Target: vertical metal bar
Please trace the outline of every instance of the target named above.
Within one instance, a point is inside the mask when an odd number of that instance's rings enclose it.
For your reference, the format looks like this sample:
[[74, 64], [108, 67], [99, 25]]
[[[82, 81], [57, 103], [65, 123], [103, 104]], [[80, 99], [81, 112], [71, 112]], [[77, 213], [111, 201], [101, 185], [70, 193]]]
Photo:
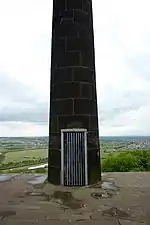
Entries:
[[69, 177], [69, 133], [68, 132], [66, 133], [67, 137], [67, 181], [66, 182], [68, 187]]
[[79, 161], [78, 157], [79, 159], [78, 154], [78, 148], [79, 150], [78, 141], [78, 134], [76, 131], [76, 186], [80, 185], [79, 184], [79, 168], [78, 170], [79, 166], [78, 168]]
[[83, 147], [83, 159], [82, 157], [83, 163], [83, 172], [84, 176], [83, 174], [84, 179], [83, 180], [84, 184], [83, 184], [85, 187], [85, 147], [84, 140], [85, 142], [84, 137], [85, 139], [84, 134], [84, 132], [82, 133], [83, 139], [82, 143]]
[[65, 133], [64, 131], [63, 133], [63, 143], [64, 147], [63, 152], [63, 163], [64, 167], [63, 178], [63, 185], [66, 185], [66, 143], [65, 138], [66, 140]]
[[85, 184], [87, 187], [88, 183], [88, 177], [87, 164], [87, 132], [84, 132], [84, 143], [85, 155], [84, 153], [85, 159]]
[[82, 140], [83, 148], [83, 160], [82, 158], [83, 162], [83, 170], [84, 178], [83, 183], [84, 181], [84, 187], [85, 185], [85, 151], [84, 138], [84, 131], [82, 135], [83, 137], [83, 142]]
[[66, 132], [64, 132], [64, 185], [67, 185], [66, 181], [67, 175], [67, 141]]
[[64, 134], [61, 130], [61, 184], [64, 185]]
[[84, 186], [84, 175], [85, 177], [84, 172], [84, 160], [83, 162], [84, 154], [84, 134], [82, 131], [82, 186]]
[[63, 141], [64, 143], [63, 137], [63, 133], [61, 130], [61, 185], [63, 185], [64, 184], [63, 179], [63, 152], [64, 145]]
[[70, 131], [69, 134], [69, 187], [72, 183], [72, 173], [70, 169], [72, 166], [72, 154], [71, 156], [72, 148], [71, 144], [72, 142], [72, 136]]
[[80, 180], [79, 167], [79, 146], [78, 133], [77, 134], [77, 138], [76, 136], [77, 140], [76, 141], [77, 145], [76, 143], [77, 147], [76, 151], [77, 153], [76, 152], [77, 155], [77, 183], [78, 187], [80, 184]]
[[80, 131], [78, 135], [79, 137], [79, 160], [80, 164], [79, 162], [80, 177], [80, 186], [82, 186], [82, 165], [83, 167], [82, 162], [82, 134]]
[[71, 140], [70, 133], [69, 131], [69, 160], [68, 158], [69, 162], [69, 169], [68, 167], [69, 173], [69, 187], [71, 184], [71, 153], [70, 149], [71, 145], [70, 147], [71, 143]]
[[81, 137], [81, 133], [80, 132], [78, 133], [79, 139], [79, 149], [80, 163], [79, 162], [80, 170], [80, 187], [82, 184], [82, 163], [81, 159], [82, 147], [81, 141], [82, 141]]
[[76, 159], [75, 167], [76, 165], [76, 177], [75, 178], [76, 182], [76, 186], [78, 186], [78, 175], [79, 177], [78, 170], [78, 140], [77, 131], [76, 133], [75, 140], [75, 144], [76, 148], [75, 149], [76, 157], [75, 161]]
[[80, 184], [82, 187], [82, 157], [81, 159], [82, 153], [82, 134], [80, 131], [79, 136], [80, 149], [79, 147], [80, 150], [79, 155], [80, 153]]
[[84, 134], [82, 131], [82, 186], [86, 185], [85, 184], [85, 178], [84, 180], [85, 176], [84, 165]]
[[74, 149], [72, 148], [74, 148], [73, 144], [74, 134], [75, 133], [71, 132], [71, 141], [72, 145], [71, 145], [72, 159], [72, 164], [71, 162], [72, 168], [72, 185], [74, 185]]
[[72, 133], [72, 144], [73, 158], [73, 184], [75, 187], [75, 152], [76, 148], [75, 141], [75, 133]]
[[74, 185], [76, 185], [76, 133], [75, 133], [73, 142], [74, 146]]
[[82, 161], [82, 146], [83, 148], [82, 143], [82, 133], [80, 131], [80, 163], [81, 177], [81, 187], [83, 185], [82, 180], [82, 166], [83, 168]]
[[76, 134], [76, 140], [77, 138], [76, 142], [76, 146], [77, 146], [76, 151], [77, 153], [76, 152], [77, 156], [77, 184], [79, 187], [80, 183], [80, 178], [79, 165], [79, 144], [78, 131]]
[[[74, 176], [73, 178], [74, 173], [73, 175], [74, 171], [74, 165], [73, 152], [73, 146], [70, 147], [72, 147], [71, 150], [71, 165], [72, 169], [71, 178], [71, 183], [72, 187], [74, 183]], [[72, 131], [71, 134], [71, 144], [73, 140], [73, 136], [74, 134]]]
[[63, 180], [63, 185], [66, 185], [66, 140], [65, 142], [66, 136], [65, 138], [66, 135], [64, 131], [63, 133], [63, 142], [64, 148], [63, 153], [64, 157], [63, 158], [64, 172], [63, 175], [64, 173]]
[[68, 132], [66, 132], [66, 144], [67, 142], [66, 147], [66, 166], [67, 164], [66, 169], [67, 167], [66, 174], [66, 185], [68, 185], [68, 165], [69, 167], [68, 162], [68, 157], [69, 145]]
[[73, 187], [75, 184], [75, 178], [74, 180], [75, 176], [74, 178], [75, 166], [75, 161], [74, 157], [76, 156], [74, 156], [75, 150], [75, 142], [74, 144], [75, 138], [75, 134], [76, 133], [72, 132], [72, 158], [73, 164], [72, 162], [73, 168]]
[[80, 146], [79, 137], [79, 133], [77, 133], [78, 145], [78, 184], [80, 187]]
[[84, 170], [84, 159], [83, 161], [84, 157], [84, 133], [83, 132], [81, 133], [82, 139], [82, 143], [81, 141], [82, 147], [81, 146], [82, 152], [82, 185], [83, 187], [85, 183], [84, 180], [85, 175]]
[[70, 158], [70, 143], [71, 145], [70, 138], [70, 132], [68, 132], [68, 185], [70, 186], [71, 179], [70, 168], [70, 163], [71, 165]]
[[64, 132], [64, 185], [67, 185], [66, 180], [67, 182], [67, 139], [66, 132]]
[[70, 185], [70, 134], [68, 131], [68, 185]]
[[[73, 186], [73, 171], [75, 170], [73, 169], [73, 149], [71, 148], [71, 168], [72, 168], [72, 171], [71, 171], [71, 186]], [[71, 132], [71, 144], [73, 139], [73, 132]], [[72, 147], [72, 146], [71, 146]]]
[[64, 185], [66, 185], [66, 165], [67, 167], [66, 162], [66, 143], [67, 145], [66, 138], [66, 134], [67, 133], [63, 132], [63, 137], [64, 141], [63, 139], [64, 147], [64, 161], [63, 159], [64, 163], [63, 161], [64, 165]]
[[82, 148], [81, 139], [81, 135], [79, 132], [79, 147], [80, 145], [79, 149], [80, 161], [79, 167], [80, 165], [80, 186], [82, 186], [82, 167], [81, 154]]
[[77, 186], [78, 185], [77, 176], [77, 152], [78, 148], [77, 143], [77, 134], [76, 133], [78, 132], [75, 132], [75, 185]]
[[78, 152], [79, 156], [79, 184], [81, 187], [81, 163], [80, 159], [81, 153], [81, 147], [80, 138], [80, 134], [78, 131], [78, 142], [79, 148]]

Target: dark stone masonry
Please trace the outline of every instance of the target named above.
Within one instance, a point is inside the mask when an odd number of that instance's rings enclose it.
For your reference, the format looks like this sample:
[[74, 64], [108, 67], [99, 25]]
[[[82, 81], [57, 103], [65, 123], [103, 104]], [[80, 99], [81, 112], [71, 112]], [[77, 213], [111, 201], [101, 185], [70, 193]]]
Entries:
[[50, 98], [50, 110], [49, 133], [50, 137], [49, 146], [49, 155], [48, 178], [49, 182], [60, 185], [61, 167], [61, 129], [78, 128], [83, 128], [87, 129], [87, 154], [88, 176], [89, 184], [95, 183], [101, 179], [100, 158], [100, 150], [99, 137], [98, 122], [97, 99], [96, 85], [95, 68], [94, 38], [93, 31], [92, 0], [53, 0], [53, 12], [52, 35], [51, 75]]

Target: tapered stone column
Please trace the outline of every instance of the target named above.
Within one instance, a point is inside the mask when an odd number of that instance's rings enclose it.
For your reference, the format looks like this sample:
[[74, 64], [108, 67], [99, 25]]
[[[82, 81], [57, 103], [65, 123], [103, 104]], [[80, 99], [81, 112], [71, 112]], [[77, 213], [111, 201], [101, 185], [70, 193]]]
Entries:
[[50, 110], [49, 133], [50, 140], [49, 142], [48, 181], [54, 184], [60, 184], [61, 158], [61, 146], [60, 133], [61, 129], [70, 128], [85, 128], [88, 132], [88, 136], [87, 140], [88, 144], [87, 148], [88, 154], [88, 176], [89, 184], [95, 183], [101, 179], [100, 160], [100, 151], [99, 136], [98, 123], [97, 100], [95, 69], [94, 39], [93, 32], [92, 0], [53, 0], [53, 13], [52, 36], [51, 74], [50, 99]]

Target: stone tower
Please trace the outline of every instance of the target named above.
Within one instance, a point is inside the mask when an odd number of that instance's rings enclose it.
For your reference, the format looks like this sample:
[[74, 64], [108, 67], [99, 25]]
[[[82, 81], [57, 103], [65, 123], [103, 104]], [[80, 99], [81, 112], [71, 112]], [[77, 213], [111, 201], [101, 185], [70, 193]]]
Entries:
[[98, 122], [97, 99], [95, 69], [94, 37], [93, 32], [92, 0], [53, 0], [53, 11], [52, 34], [51, 74], [50, 97], [49, 143], [48, 170], [48, 181], [54, 184], [61, 184], [61, 129], [78, 128], [85, 128], [87, 131], [87, 164], [88, 184], [95, 183], [101, 179], [100, 158], [100, 150], [99, 137]]

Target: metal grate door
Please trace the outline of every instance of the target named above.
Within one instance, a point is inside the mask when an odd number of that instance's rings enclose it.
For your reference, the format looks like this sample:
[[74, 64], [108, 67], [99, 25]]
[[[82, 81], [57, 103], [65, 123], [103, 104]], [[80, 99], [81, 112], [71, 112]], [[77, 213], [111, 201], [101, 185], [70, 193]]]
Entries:
[[87, 143], [86, 130], [80, 129], [72, 129], [70, 130], [62, 130], [61, 135], [61, 163], [61, 183], [65, 186], [83, 186], [87, 185]]

